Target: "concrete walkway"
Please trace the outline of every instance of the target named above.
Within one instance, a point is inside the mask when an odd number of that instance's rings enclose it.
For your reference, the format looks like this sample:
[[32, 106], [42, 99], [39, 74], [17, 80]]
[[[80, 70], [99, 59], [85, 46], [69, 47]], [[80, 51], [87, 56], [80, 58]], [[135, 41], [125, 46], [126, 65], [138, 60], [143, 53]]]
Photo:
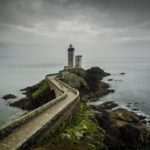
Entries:
[[61, 111], [63, 109], [73, 100], [73, 98], [77, 96], [77, 95], [68, 88], [59, 83], [55, 78], [55, 76], [50, 76], [47, 78], [57, 86], [62, 88], [60, 89], [62, 89], [66, 90], [67, 94], [67, 96], [61, 101], [57, 103], [53, 106], [48, 109], [34, 118], [30, 120], [16, 129], [12, 131], [9, 135], [2, 140], [0, 142], [0, 150], [15, 150], [22, 146], [27, 140], [28, 139], [30, 138], [39, 130]]

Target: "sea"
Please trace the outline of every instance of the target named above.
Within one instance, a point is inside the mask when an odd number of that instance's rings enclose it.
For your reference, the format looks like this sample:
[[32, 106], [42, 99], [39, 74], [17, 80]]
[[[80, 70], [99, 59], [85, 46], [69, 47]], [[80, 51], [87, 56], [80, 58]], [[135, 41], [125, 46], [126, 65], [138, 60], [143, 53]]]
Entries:
[[[112, 74], [102, 80], [110, 84], [110, 88], [115, 90], [115, 92], [102, 97], [98, 98], [96, 102], [90, 102], [91, 105], [97, 105], [103, 102], [108, 101], [114, 101], [120, 105], [118, 106], [128, 109], [136, 110], [138, 114], [139, 113], [147, 116], [148, 118], [150, 115], [150, 58], [100, 58], [99, 61], [93, 61], [83, 62], [83, 68], [87, 69], [93, 66], [97, 66], [103, 69], [108, 72]], [[58, 64], [46, 62], [44, 63], [29, 64], [27, 65], [19, 62], [15, 63], [11, 63], [11, 61], [6, 59], [0, 59], [0, 126], [13, 120], [26, 112], [26, 111], [14, 107], [10, 107], [8, 103], [18, 100], [24, 96], [21, 92], [20, 89], [33, 85], [39, 82], [46, 77], [44, 76], [51, 73], [57, 73], [58, 71], [63, 69], [64, 64]], [[3, 96], [10, 93], [17, 96], [17, 98], [12, 100], [6, 100], [2, 99]], [[119, 74], [121, 73], [126, 73], [123, 75]], [[112, 79], [112, 82], [107, 80]]]

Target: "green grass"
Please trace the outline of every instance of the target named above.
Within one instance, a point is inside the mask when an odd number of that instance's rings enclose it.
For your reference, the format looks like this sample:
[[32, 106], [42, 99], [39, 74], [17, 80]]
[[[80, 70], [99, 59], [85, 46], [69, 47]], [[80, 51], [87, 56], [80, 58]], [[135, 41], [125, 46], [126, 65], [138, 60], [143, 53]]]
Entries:
[[46, 80], [42, 80], [39, 84], [39, 85], [38, 89], [33, 92], [32, 94], [32, 98], [35, 99], [37, 96], [38, 98], [38, 94], [39, 95], [45, 90], [48, 88], [49, 88], [48, 82]]
[[92, 118], [94, 115], [94, 111], [88, 110], [87, 109], [82, 103], [80, 106], [80, 112], [79, 112], [76, 114], [71, 122], [72, 123], [67, 124], [63, 123], [62, 124], [54, 135], [46, 139], [35, 148], [32, 150], [106, 150], [107, 148], [104, 144], [103, 142], [105, 133], [104, 130], [99, 127], [98, 124], [93, 121]]

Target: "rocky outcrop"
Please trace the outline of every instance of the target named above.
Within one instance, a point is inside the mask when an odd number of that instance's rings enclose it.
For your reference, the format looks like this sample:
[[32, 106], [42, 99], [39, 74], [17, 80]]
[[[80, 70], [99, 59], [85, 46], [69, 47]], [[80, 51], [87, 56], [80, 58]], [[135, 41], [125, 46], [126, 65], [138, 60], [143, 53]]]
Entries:
[[110, 93], [109, 90], [109, 85], [107, 83], [101, 82], [99, 84], [99, 88], [94, 90], [88, 89], [82, 89], [80, 90], [80, 94], [82, 101], [85, 101], [83, 102], [90, 100], [91, 101], [95, 101], [95, 99], [97, 99], [99, 97], [106, 95]]
[[121, 72], [120, 75], [125, 75], [125, 73], [123, 72]]
[[108, 79], [108, 81], [113, 81], [113, 79]]
[[91, 69], [85, 70], [81, 68], [77, 68], [61, 72], [61, 77], [60, 79], [65, 82], [69, 85], [79, 90], [81, 98], [82, 101], [86, 101], [92, 98], [92, 99], [95, 98], [100, 97], [114, 91], [107, 89], [109, 88], [109, 84], [102, 82], [103, 77], [110, 75], [109, 73], [105, 73], [101, 68], [97, 67], [92, 67]]
[[63, 78], [60, 79], [65, 82], [72, 87], [77, 88], [75, 89], [79, 89], [86, 88], [88, 86], [86, 81], [85, 81], [83, 77], [82, 79], [82, 77], [75, 74], [71, 72], [65, 71], [63, 74]]
[[88, 106], [93, 109], [101, 112], [105, 110], [110, 110], [118, 106], [118, 104], [117, 104], [113, 101], [110, 101], [106, 102], [100, 105], [94, 105]]
[[11, 99], [17, 98], [16, 97], [16, 96], [12, 94], [8, 94], [2, 97], [2, 98], [6, 100]]
[[83, 105], [81, 103], [79, 108], [80, 108], [76, 113], [72, 119], [70, 119], [71, 122], [68, 121], [64, 122], [63, 123], [55, 134], [51, 134], [49, 138], [45, 139], [42, 143], [39, 144], [34, 148], [31, 150], [108, 150], [106, 144], [105, 146], [104, 141], [105, 131], [101, 128], [100, 128], [95, 119], [93, 122], [94, 116], [94, 111], [89, 110]]
[[22, 109], [28, 110], [32, 110], [35, 109], [40, 106], [46, 103], [55, 98], [55, 94], [53, 94], [50, 90], [50, 88], [46, 80], [42, 80], [41, 82], [37, 84], [30, 87], [28, 87], [24, 89], [20, 90], [23, 91], [26, 96], [26, 97], [23, 98], [15, 102], [10, 104], [10, 106], [18, 107]]
[[108, 103], [93, 109], [96, 109], [100, 112], [98, 113], [97, 113], [95, 117], [101, 127], [106, 131], [105, 144], [108, 146], [109, 150], [121, 150], [119, 149], [126, 150], [137, 150], [135, 149], [147, 150], [150, 146], [150, 130], [146, 125], [142, 123], [142, 119], [140, 115], [139, 117], [136, 113], [128, 111], [124, 109], [118, 109], [111, 111], [106, 111], [106, 107], [108, 109], [110, 108], [108, 104]]

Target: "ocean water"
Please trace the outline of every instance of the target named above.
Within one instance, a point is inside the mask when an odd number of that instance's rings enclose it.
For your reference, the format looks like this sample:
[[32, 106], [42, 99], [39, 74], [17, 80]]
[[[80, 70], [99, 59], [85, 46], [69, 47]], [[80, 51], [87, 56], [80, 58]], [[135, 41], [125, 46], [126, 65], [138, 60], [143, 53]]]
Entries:
[[[104, 78], [104, 81], [110, 84], [112, 89], [115, 89], [115, 93], [110, 94], [101, 98], [96, 102], [92, 104], [98, 104], [102, 102], [111, 100], [115, 101], [121, 105], [126, 106], [126, 104], [130, 102], [134, 104], [138, 102], [138, 106], [141, 111], [146, 113], [146, 114], [150, 115], [150, 59], [146, 58], [142, 59], [143, 58], [131, 59], [122, 59], [102, 58], [96, 62], [84, 62], [83, 67], [86, 69], [93, 66], [99, 66], [107, 72], [111, 73], [111, 76]], [[6, 101], [1, 98], [3, 96], [10, 93], [14, 94], [18, 97], [14, 100], [18, 100], [23, 96], [19, 90], [27, 86], [35, 84], [45, 77], [46, 74], [55, 73], [62, 69], [64, 64], [52, 64], [48, 63], [40, 64], [31, 64], [25, 65], [19, 62], [12, 63], [8, 64], [6, 60], [0, 60], [0, 117], [0, 126], [6, 122], [15, 118], [16, 117], [26, 112], [14, 107], [10, 107], [9, 104], [12, 100], [8, 100]], [[121, 72], [125, 72], [125, 75], [120, 75]], [[111, 77], [114, 81], [108, 81]]]
[[[21, 62], [15, 63], [17, 62], [8, 64], [2, 62], [5, 62], [1, 60], [0, 61], [0, 125], [2, 125], [5, 123], [10, 121], [26, 112], [18, 108], [12, 107], [9, 106], [9, 102], [10, 103], [17, 100], [25, 96], [19, 90], [28, 86], [31, 86], [37, 83], [41, 80], [45, 78], [45, 75], [52, 73], [57, 73], [58, 71], [59, 70], [63, 68], [63, 65], [59, 64], [48, 64], [50, 63], [42, 64], [30, 64], [26, 65], [19, 63]], [[16, 95], [17, 97], [16, 99], [8, 100], [6, 100], [2, 99], [3, 96], [10, 93]]]
[[[115, 89], [115, 92], [102, 97], [103, 98], [99, 98], [99, 100], [95, 102], [90, 103], [96, 105], [106, 101], [114, 101], [124, 108], [128, 108], [126, 104], [131, 103], [130, 110], [135, 108], [139, 110], [135, 111], [140, 114], [146, 115], [150, 116], [150, 59], [148, 58], [137, 58], [135, 59], [123, 59], [103, 60], [98, 62], [94, 62], [93, 65], [95, 66], [99, 65], [100, 66], [107, 72], [111, 73], [111, 76], [105, 77], [103, 81], [110, 84], [111, 85], [111, 89]], [[121, 71], [125, 73], [125, 75], [120, 75]], [[108, 79], [113, 79], [113, 81], [108, 81]], [[91, 65], [87, 65], [88, 67]]]

